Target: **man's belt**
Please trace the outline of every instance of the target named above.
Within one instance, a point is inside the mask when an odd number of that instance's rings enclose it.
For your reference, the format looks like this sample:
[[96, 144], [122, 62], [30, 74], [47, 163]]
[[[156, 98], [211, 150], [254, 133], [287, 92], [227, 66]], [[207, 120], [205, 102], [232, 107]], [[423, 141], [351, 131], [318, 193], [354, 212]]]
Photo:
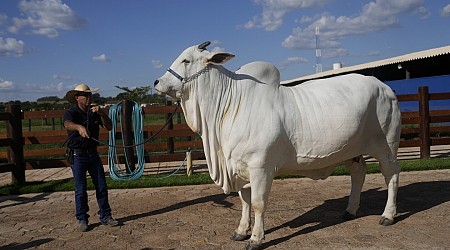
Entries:
[[92, 148], [83, 148], [73, 149], [74, 154], [80, 155], [78, 154], [84, 154], [97, 153], [97, 151], [96, 147]]

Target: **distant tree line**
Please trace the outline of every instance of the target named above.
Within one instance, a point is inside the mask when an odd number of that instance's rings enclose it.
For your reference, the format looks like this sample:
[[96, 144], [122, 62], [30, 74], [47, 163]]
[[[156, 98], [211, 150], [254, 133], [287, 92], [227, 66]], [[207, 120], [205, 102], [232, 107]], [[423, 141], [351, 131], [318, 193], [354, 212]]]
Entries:
[[[101, 105], [110, 104], [114, 104], [119, 102], [124, 99], [129, 100], [135, 101], [140, 104], [161, 105], [165, 104], [166, 98], [162, 96], [155, 94], [149, 94], [151, 87], [137, 87], [133, 89], [127, 87], [123, 87], [115, 86], [125, 92], [120, 93], [115, 97], [103, 97], [96, 93], [92, 94], [92, 102]], [[18, 101], [0, 102], [0, 112], [4, 112], [7, 104], [14, 103], [20, 104], [22, 110], [27, 111], [55, 110], [61, 110], [70, 108], [73, 104], [69, 103], [65, 98], [60, 98], [56, 96], [46, 96], [40, 98], [35, 102], [26, 101], [22, 102]]]

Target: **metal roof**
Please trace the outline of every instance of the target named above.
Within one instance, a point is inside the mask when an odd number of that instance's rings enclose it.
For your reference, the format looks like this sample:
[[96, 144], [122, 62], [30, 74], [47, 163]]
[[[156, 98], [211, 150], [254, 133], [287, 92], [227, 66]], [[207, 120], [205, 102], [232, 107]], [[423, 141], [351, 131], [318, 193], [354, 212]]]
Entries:
[[371, 75], [378, 78], [382, 81], [387, 81], [423, 77], [439, 75], [445, 75], [450, 74], [450, 46], [445, 46], [443, 47], [435, 48], [412, 53], [390, 58], [362, 64], [326, 71], [289, 80], [282, 81], [281, 84], [286, 85], [295, 85], [310, 80], [324, 78], [350, 73], [359, 73], [365, 75]]

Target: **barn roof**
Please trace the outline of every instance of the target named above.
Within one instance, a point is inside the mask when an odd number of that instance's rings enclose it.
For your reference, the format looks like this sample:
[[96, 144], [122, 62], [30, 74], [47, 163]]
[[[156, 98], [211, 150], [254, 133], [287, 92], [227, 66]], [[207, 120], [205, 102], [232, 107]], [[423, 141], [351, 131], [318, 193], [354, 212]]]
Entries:
[[390, 58], [362, 64], [345, 67], [305, 76], [290, 80], [282, 81], [281, 84], [288, 85], [295, 85], [308, 80], [324, 78], [350, 73], [359, 73], [359, 74], [375, 76], [382, 81], [388, 81], [424, 77], [450, 74], [450, 46], [445, 46], [443, 47], [435, 48], [412, 53]]

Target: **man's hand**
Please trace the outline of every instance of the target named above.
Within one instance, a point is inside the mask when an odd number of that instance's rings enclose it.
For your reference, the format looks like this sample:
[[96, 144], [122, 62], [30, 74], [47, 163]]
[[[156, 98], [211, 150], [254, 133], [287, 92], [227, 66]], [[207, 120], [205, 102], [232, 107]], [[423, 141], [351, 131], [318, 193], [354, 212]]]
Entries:
[[99, 105], [95, 104], [91, 104], [90, 110], [95, 113], [97, 113], [99, 114], [102, 121], [104, 127], [109, 131], [112, 129], [112, 122], [109, 117], [107, 113], [102, 109], [101, 109]]
[[96, 104], [92, 103], [91, 105], [90, 103], [90, 108], [91, 112], [96, 113], [100, 113], [98, 114], [104, 113], [103, 110], [101, 110], [100, 106]]
[[85, 138], [89, 138], [89, 133], [87, 129], [83, 126], [82, 125], [78, 125], [78, 129], [77, 129], [79, 134], [80, 134], [81, 137]]
[[78, 131], [79, 134], [84, 138], [89, 138], [89, 133], [87, 129], [83, 125], [77, 124], [69, 120], [67, 120], [64, 122], [64, 126], [67, 130], [74, 131]]

